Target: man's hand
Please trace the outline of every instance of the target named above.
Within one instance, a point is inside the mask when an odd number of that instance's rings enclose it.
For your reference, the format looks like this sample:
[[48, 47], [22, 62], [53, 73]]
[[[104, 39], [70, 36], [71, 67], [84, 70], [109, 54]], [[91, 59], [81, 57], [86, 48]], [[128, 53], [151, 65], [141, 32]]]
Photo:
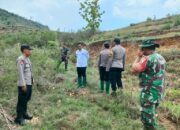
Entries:
[[27, 86], [25, 85], [23, 86], [22, 87], [22, 91], [25, 92], [27, 91]]
[[34, 78], [32, 78], [32, 85], [35, 83]]

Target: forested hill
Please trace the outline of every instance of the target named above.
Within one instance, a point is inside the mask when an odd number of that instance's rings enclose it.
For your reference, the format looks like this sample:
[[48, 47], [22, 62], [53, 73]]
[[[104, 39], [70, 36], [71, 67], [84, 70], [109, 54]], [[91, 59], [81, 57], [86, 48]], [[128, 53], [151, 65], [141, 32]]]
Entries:
[[26, 18], [19, 16], [13, 13], [11, 13], [7, 11], [0, 8], [0, 29], [4, 29], [4, 30], [6, 29], [13, 28], [17, 29], [16, 28], [19, 30], [18, 28], [22, 28], [24, 29], [26, 28], [30, 29], [28, 28], [33, 29], [49, 29], [48, 26], [46, 26], [34, 21], [26, 19]]

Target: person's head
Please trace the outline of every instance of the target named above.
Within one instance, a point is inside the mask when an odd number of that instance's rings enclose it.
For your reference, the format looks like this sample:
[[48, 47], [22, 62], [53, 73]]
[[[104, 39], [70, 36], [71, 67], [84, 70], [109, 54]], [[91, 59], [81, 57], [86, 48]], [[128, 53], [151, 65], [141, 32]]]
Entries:
[[83, 46], [83, 43], [81, 42], [79, 43], [78, 44], [78, 50], [82, 50]]
[[110, 47], [110, 43], [108, 41], [104, 43], [104, 47], [105, 49], [109, 49]]
[[63, 44], [63, 48], [67, 48], [66, 44]]
[[144, 40], [140, 46], [142, 51], [145, 56], [146, 54], [146, 56], [151, 54], [155, 52], [153, 51], [155, 51], [157, 47], [158, 49], [160, 45], [156, 43], [152, 40], [146, 40], [145, 42]]
[[120, 38], [115, 38], [114, 41], [115, 45], [120, 45], [121, 43], [121, 42]]
[[22, 44], [20, 49], [23, 55], [27, 57], [31, 56], [32, 52], [33, 49], [28, 45], [27, 44], [23, 44], [23, 46]]

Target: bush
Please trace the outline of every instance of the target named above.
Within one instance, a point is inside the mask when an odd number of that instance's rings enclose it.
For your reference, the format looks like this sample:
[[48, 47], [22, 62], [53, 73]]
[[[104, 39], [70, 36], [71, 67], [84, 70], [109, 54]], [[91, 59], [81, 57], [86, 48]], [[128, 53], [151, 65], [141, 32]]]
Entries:
[[152, 18], [149, 17], [145, 20], [148, 22], [152, 21]]
[[58, 38], [59, 42], [64, 43], [70, 45], [71, 45], [80, 41], [86, 41], [92, 37], [94, 35], [92, 31], [90, 30], [84, 30], [86, 31], [79, 30], [79, 31], [75, 33], [76, 32], [66, 33], [60, 33], [58, 34]]
[[130, 26], [135, 26], [137, 24], [131, 23]]
[[180, 24], [180, 20], [178, 19], [177, 18], [174, 22], [174, 26], [179, 26]]
[[30, 32], [17, 32], [12, 34], [4, 35], [0, 36], [0, 40], [4, 41], [3, 42], [8, 44], [11, 45], [15, 43], [22, 43], [20, 44], [26, 43], [30, 44], [32, 46], [40, 47], [44, 46], [48, 46], [48, 41], [55, 41], [56, 39], [56, 33], [51, 31], [34, 31]]
[[168, 30], [171, 29], [172, 25], [169, 23], [168, 23], [164, 25], [162, 29], [164, 30]]

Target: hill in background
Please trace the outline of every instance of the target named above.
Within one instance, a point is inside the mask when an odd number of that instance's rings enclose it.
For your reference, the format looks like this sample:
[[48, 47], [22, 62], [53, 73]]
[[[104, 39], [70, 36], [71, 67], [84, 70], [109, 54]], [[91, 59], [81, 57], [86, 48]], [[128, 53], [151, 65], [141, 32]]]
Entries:
[[23, 17], [17, 15], [13, 13], [11, 13], [5, 10], [1, 9], [0, 10], [0, 30], [4, 30], [13, 29], [21, 30], [22, 28], [22, 30], [27, 29], [49, 29], [48, 26], [43, 25], [37, 22], [35, 22], [31, 20], [29, 20]]
[[98, 34], [92, 37], [90, 41], [90, 43], [95, 42], [93, 41], [112, 39], [115, 37], [122, 37], [120, 38], [124, 41], [136, 41], [148, 39], [160, 39], [174, 37], [180, 36], [180, 15], [174, 15], [172, 16], [168, 16], [165, 18], [159, 19], [155, 19], [147, 18], [147, 20], [143, 22], [135, 24], [131, 24], [127, 27], [120, 29], [110, 31], [106, 31]]

